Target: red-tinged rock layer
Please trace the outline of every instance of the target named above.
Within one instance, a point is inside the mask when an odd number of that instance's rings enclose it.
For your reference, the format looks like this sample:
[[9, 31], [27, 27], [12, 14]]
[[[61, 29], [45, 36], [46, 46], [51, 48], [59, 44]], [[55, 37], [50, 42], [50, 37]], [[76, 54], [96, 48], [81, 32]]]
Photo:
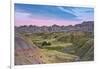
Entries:
[[24, 40], [23, 38], [19, 37], [15, 37], [15, 65], [22, 65], [35, 64], [39, 64], [43, 63], [42, 58], [41, 52], [39, 48], [34, 45], [34, 46]]

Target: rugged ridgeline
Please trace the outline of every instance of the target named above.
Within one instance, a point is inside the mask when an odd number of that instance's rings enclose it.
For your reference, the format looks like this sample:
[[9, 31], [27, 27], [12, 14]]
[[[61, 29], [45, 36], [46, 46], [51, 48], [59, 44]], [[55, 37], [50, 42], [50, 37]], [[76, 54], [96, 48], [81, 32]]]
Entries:
[[[15, 59], [15, 65], [19, 65], [36, 64], [53, 63], [69, 62], [82, 61], [90, 61], [94, 60], [94, 35], [93, 37], [94, 29], [94, 22], [92, 21], [87, 21], [80, 24], [77, 24], [73, 26], [72, 25], [66, 26], [60, 26], [56, 25], [48, 26], [40, 26], [42, 27], [32, 25], [28, 26], [25, 26], [15, 27]], [[28, 35], [26, 34], [29, 33]], [[33, 34], [30, 34], [31, 33]]]
[[16, 34], [17, 33], [25, 33], [23, 32], [30, 33], [35, 33], [48, 32], [64, 32], [77, 31], [91, 32], [93, 33], [94, 29], [94, 21], [85, 21], [79, 24], [77, 24], [73, 26], [72, 25], [66, 26], [61, 26], [54, 24], [56, 25], [48, 26], [41, 26], [41, 27], [33, 25], [26, 26], [26, 25], [18, 27], [15, 27]]

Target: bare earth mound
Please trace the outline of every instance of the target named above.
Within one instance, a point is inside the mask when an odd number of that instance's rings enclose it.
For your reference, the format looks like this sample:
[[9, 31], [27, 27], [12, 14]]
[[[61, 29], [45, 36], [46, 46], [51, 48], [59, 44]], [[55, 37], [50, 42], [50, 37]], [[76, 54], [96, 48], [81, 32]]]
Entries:
[[16, 40], [15, 45], [15, 65], [22, 65], [33, 64], [37, 64], [44, 63], [42, 60], [43, 57], [42, 56], [39, 48], [35, 46], [33, 46], [29, 43], [24, 40], [23, 38], [19, 37], [15, 37], [15, 42]]

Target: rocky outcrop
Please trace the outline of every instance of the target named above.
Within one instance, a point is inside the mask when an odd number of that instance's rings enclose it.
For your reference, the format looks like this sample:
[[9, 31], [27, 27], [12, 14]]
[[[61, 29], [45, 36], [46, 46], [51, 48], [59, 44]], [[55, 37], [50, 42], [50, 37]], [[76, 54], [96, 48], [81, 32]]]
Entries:
[[35, 33], [48, 32], [63, 32], [76, 31], [80, 31], [89, 32], [93, 32], [94, 30], [94, 21], [86, 21], [80, 24], [77, 24], [73, 26], [72, 25], [66, 26], [61, 26], [54, 24], [56, 25], [48, 26], [40, 26], [42, 27], [33, 25], [27, 26], [25, 26], [15, 27], [15, 32], [17, 33], [21, 33], [25, 32], [30, 33]]

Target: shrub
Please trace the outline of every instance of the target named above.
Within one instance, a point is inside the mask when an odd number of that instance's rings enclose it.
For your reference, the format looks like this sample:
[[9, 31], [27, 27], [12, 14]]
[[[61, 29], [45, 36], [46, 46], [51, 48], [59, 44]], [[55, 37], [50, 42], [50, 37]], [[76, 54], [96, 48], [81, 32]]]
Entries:
[[52, 45], [51, 44], [51, 43], [46, 41], [45, 40], [42, 44], [42, 46]]

